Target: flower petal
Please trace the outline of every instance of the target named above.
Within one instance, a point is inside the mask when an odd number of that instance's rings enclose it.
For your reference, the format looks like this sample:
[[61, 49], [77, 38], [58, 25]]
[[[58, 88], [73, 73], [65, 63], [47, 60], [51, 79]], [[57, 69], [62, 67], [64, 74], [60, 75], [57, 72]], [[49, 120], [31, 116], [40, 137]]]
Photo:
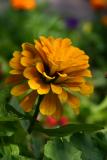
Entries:
[[8, 73], [15, 75], [18, 75], [22, 73], [20, 70], [12, 70]]
[[36, 68], [38, 72], [42, 74], [45, 70], [44, 67], [43, 63], [42, 62], [38, 62], [36, 65]]
[[51, 93], [50, 93], [46, 95], [45, 96], [40, 105], [40, 112], [44, 115], [50, 115], [54, 114], [57, 108], [56, 109], [57, 105], [57, 96]]
[[47, 84], [43, 84], [41, 83], [39, 88], [37, 90], [38, 94], [43, 95], [43, 94], [47, 94], [50, 90], [50, 86]]
[[23, 69], [22, 65], [20, 63], [20, 58], [15, 58], [17, 57], [13, 58], [12, 58], [9, 63], [9, 66], [14, 69], [19, 70]]
[[63, 112], [63, 108], [58, 98], [55, 100], [57, 101], [56, 104], [56, 112], [55, 110], [54, 114], [51, 115], [56, 118], [58, 120], [60, 120], [61, 117]]
[[43, 72], [43, 76], [48, 80], [51, 80], [55, 79], [55, 76], [51, 77], [46, 74], [46, 72]]
[[29, 51], [33, 54], [35, 55], [36, 52], [37, 54], [37, 52], [34, 45], [29, 43], [23, 43], [22, 46], [23, 50], [25, 50]]
[[21, 60], [21, 64], [25, 67], [32, 66], [33, 63], [33, 59], [26, 57], [22, 57]]
[[51, 88], [53, 93], [57, 94], [61, 94], [62, 90], [62, 87], [58, 85], [52, 84], [51, 83]]
[[29, 85], [31, 89], [36, 90], [40, 87], [40, 83], [38, 78], [34, 78], [36, 79], [30, 79], [28, 82]]
[[67, 101], [68, 97], [68, 96], [67, 92], [63, 89], [61, 94], [58, 95], [61, 102], [64, 103]]
[[19, 96], [25, 93], [29, 88], [27, 84], [22, 84], [18, 85], [12, 88], [11, 93], [11, 94], [15, 96]]
[[27, 67], [24, 71], [23, 73], [24, 77], [30, 79], [35, 79], [33, 78], [37, 77], [37, 75], [35, 67]]
[[37, 96], [37, 92], [34, 91], [32, 92], [26, 96], [24, 98], [21, 102], [20, 105], [24, 110], [26, 112], [30, 112], [32, 109], [35, 103]]
[[29, 58], [33, 58], [33, 56], [31, 52], [27, 50], [23, 50], [21, 53], [22, 55]]
[[68, 93], [68, 104], [72, 107], [73, 111], [77, 114], [79, 114], [80, 110], [80, 106], [79, 108], [80, 105], [80, 102], [78, 98], [77, 97], [72, 95]]
[[22, 81], [22, 77], [23, 76], [13, 75], [9, 77], [5, 80], [6, 85], [7, 84], [16, 84], [21, 82]]
[[67, 77], [67, 74], [63, 73], [59, 73], [58, 71], [58, 75], [63, 78]]
[[15, 51], [13, 54], [13, 57], [18, 58], [22, 57], [21, 56], [21, 53], [19, 51]]
[[81, 94], [86, 95], [88, 95], [92, 94], [94, 89], [93, 85], [87, 82], [85, 83], [83, 83], [80, 88], [80, 90]]

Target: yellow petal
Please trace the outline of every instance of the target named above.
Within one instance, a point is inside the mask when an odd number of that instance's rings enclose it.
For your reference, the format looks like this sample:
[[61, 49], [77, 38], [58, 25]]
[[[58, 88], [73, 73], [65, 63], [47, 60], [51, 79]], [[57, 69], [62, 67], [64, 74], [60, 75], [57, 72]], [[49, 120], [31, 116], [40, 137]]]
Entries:
[[82, 75], [82, 76], [87, 77], [92, 77], [92, 74], [90, 70], [85, 70]]
[[64, 103], [67, 101], [68, 97], [68, 96], [67, 92], [63, 89], [61, 94], [58, 95], [61, 102]]
[[69, 74], [70, 77], [74, 76], [73, 77], [78, 75], [78, 76], [91, 77], [92, 77], [92, 75], [91, 71], [87, 69], [88, 70], [81, 70], [73, 71], [70, 73]]
[[56, 102], [57, 100], [56, 105], [56, 112], [55, 110], [54, 114], [51, 115], [56, 118], [58, 120], [60, 120], [61, 117], [63, 112], [63, 108], [58, 98], [56, 98]]
[[66, 38], [62, 40], [62, 47], [66, 47], [71, 45], [72, 43], [70, 39], [68, 38]]
[[15, 75], [18, 75], [22, 73], [20, 70], [12, 70], [8, 73]]
[[67, 77], [67, 74], [63, 73], [59, 73], [57, 74], [61, 77], [65, 77], [63, 78]]
[[81, 83], [85, 82], [84, 78], [79, 76], [77, 77], [78, 76], [74, 77], [76, 76], [72, 77], [72, 76], [67, 78], [69, 79], [65, 82], [69, 83], [70, 82], [71, 83], [76, 82]]
[[24, 77], [30, 79], [35, 79], [33, 78], [37, 77], [37, 75], [35, 67], [27, 67], [24, 71], [23, 73]]
[[24, 98], [21, 102], [20, 105], [24, 110], [26, 112], [30, 112], [32, 109], [35, 103], [37, 95], [37, 92], [34, 91], [32, 92], [25, 97]]
[[19, 51], [15, 51], [13, 54], [14, 57], [16, 58], [20, 58], [21, 57], [21, 53]]
[[37, 52], [34, 45], [29, 43], [23, 43], [22, 46], [23, 50], [25, 50], [29, 51], [33, 54], [35, 55], [36, 51]]
[[36, 79], [32, 79], [28, 81], [28, 83], [31, 89], [36, 90], [40, 87], [40, 83], [38, 79], [34, 78]]
[[45, 96], [40, 105], [40, 112], [44, 115], [51, 115], [55, 113], [57, 105], [57, 99], [56, 95], [50, 93], [46, 95]]
[[22, 55], [29, 58], [33, 58], [33, 56], [31, 52], [27, 50], [23, 50], [21, 53]]
[[36, 64], [36, 68], [38, 72], [42, 74], [45, 70], [44, 71], [44, 67], [43, 63], [39, 62]]
[[14, 69], [18, 70], [23, 69], [22, 65], [20, 63], [20, 59], [16, 58], [12, 58], [9, 63], [9, 66]]
[[11, 94], [15, 96], [19, 96], [25, 93], [29, 88], [27, 84], [22, 84], [18, 85], [12, 88], [11, 93]]
[[46, 74], [46, 72], [43, 72], [44, 77], [48, 80], [52, 80], [55, 79], [55, 76], [51, 77]]
[[74, 92], [79, 92], [80, 91], [80, 87], [76, 86], [78, 87], [70, 87], [69, 89]]
[[52, 84], [51, 83], [51, 88], [53, 93], [57, 94], [61, 94], [62, 92], [62, 87], [58, 85]]
[[32, 66], [33, 63], [33, 59], [26, 57], [22, 57], [21, 60], [21, 64], [26, 67]]
[[39, 41], [35, 41], [36, 45], [35, 43], [35, 47], [40, 55], [40, 56], [47, 65], [47, 60], [45, 52], [43, 51], [41, 43]]
[[80, 91], [83, 95], [88, 95], [92, 94], [94, 89], [93, 85], [87, 82], [85, 84], [84, 82], [81, 86]]
[[8, 84], [16, 84], [21, 82], [22, 78], [21, 76], [13, 75], [11, 76], [7, 78], [6, 77], [5, 83]]
[[43, 94], [47, 94], [50, 90], [50, 86], [47, 84], [40, 84], [40, 86], [37, 91], [38, 93], [38, 94], [42, 95]]
[[79, 108], [80, 105], [80, 102], [78, 98], [77, 97], [72, 95], [68, 93], [68, 104], [72, 107], [73, 111], [77, 114], [79, 114], [80, 110], [80, 106]]

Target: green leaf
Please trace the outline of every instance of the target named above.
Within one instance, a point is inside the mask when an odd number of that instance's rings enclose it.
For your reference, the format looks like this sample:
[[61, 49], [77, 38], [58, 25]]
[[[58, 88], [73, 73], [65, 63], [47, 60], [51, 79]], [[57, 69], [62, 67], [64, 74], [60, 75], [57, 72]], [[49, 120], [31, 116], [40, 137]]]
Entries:
[[3, 150], [4, 148], [4, 154], [10, 156], [8, 155], [14, 156], [18, 156], [19, 154], [19, 147], [17, 145], [11, 144], [9, 145], [4, 145]]
[[0, 122], [5, 122], [8, 121], [6, 122], [13, 121], [18, 121], [19, 120], [16, 116], [12, 114], [12, 116], [10, 113], [10, 115], [6, 117], [4, 116], [0, 116]]
[[3, 122], [1, 123], [0, 124], [0, 137], [3, 137], [8, 136], [9, 137], [13, 135], [15, 131], [15, 129], [13, 125], [13, 123], [9, 122], [10, 123], [5, 122], [7, 123]]
[[81, 151], [80, 151], [76, 148], [75, 148], [71, 142], [68, 142], [64, 139], [55, 139], [52, 141], [53, 140], [49, 141], [48, 142], [45, 146], [44, 153], [46, 157], [51, 159], [52, 160], [82, 160], [81, 157], [81, 153], [82, 155]]
[[98, 147], [92, 138], [91, 135], [87, 134], [79, 133], [75, 134], [71, 137], [71, 140], [73, 144], [77, 148], [81, 151], [82, 151], [82, 160], [103, 160], [104, 158], [104, 154]]
[[8, 104], [6, 106], [7, 111], [11, 113], [12, 113], [18, 117], [16, 118], [25, 119], [31, 119], [32, 117], [26, 113], [27, 114], [24, 114], [16, 110], [12, 105]]
[[45, 140], [45, 136], [44, 138], [43, 134], [37, 134], [34, 136], [33, 134], [32, 139], [32, 150], [35, 157], [36, 160], [37, 158], [37, 160], [42, 158], [43, 154], [44, 143], [45, 144], [46, 143]]
[[8, 86], [2, 86], [4, 87], [0, 87], [0, 105], [3, 104], [5, 104], [8, 97], [9, 97], [10, 93], [10, 87]]
[[5, 144], [4, 142], [2, 147], [1, 145], [1, 153], [2, 157], [1, 160], [32, 160], [34, 159], [30, 158], [20, 155], [20, 153], [18, 145], [13, 144], [5, 145]]
[[60, 128], [50, 129], [44, 129], [40, 124], [36, 123], [34, 129], [35, 132], [41, 132], [47, 134], [49, 136], [59, 136], [59, 137], [68, 135], [74, 133], [83, 131], [81, 132], [92, 132], [103, 129], [104, 128], [100, 125], [94, 124], [71, 124], [64, 126], [58, 127]]

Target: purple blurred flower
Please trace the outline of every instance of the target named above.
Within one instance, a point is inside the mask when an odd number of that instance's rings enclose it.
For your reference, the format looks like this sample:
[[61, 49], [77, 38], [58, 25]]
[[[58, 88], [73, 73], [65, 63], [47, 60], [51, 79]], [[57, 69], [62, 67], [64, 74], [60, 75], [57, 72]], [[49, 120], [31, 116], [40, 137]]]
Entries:
[[65, 18], [65, 22], [67, 27], [70, 29], [74, 29], [78, 26], [79, 22], [77, 19], [73, 18]]

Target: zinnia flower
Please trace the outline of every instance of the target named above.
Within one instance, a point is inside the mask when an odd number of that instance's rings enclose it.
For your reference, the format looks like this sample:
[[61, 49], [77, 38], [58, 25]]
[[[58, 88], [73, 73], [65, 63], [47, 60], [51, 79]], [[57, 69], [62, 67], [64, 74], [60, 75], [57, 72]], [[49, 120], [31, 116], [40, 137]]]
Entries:
[[107, 7], [107, 0], [90, 0], [90, 2], [93, 8], [96, 9], [106, 9]]
[[11, 0], [11, 4], [13, 7], [13, 8], [17, 9], [21, 9], [30, 10], [35, 8], [36, 6], [36, 1], [34, 0]]
[[44, 115], [60, 117], [63, 110], [62, 103], [67, 102], [72, 108], [76, 113], [79, 113], [79, 99], [73, 94], [78, 92], [84, 95], [88, 95], [92, 93], [93, 87], [86, 81], [85, 77], [92, 77], [90, 70], [88, 70], [89, 64], [88, 65], [89, 57], [85, 53], [85, 52], [76, 47], [71, 44], [71, 40], [67, 38], [64, 39], [60, 38], [54, 38], [52, 37], [46, 38], [42, 36], [38, 41], [35, 41], [35, 44], [31, 44], [27, 43], [22, 44], [22, 51], [18, 51], [14, 52], [13, 57], [10, 61], [10, 66], [12, 69], [10, 72], [11, 76], [8, 78], [7, 82], [16, 85], [11, 89], [11, 94], [15, 96], [19, 96], [23, 94], [25, 95], [24, 99], [19, 103], [26, 113], [27, 112], [31, 111], [35, 103], [36, 99], [39, 95], [45, 95], [40, 105], [40, 112]]

